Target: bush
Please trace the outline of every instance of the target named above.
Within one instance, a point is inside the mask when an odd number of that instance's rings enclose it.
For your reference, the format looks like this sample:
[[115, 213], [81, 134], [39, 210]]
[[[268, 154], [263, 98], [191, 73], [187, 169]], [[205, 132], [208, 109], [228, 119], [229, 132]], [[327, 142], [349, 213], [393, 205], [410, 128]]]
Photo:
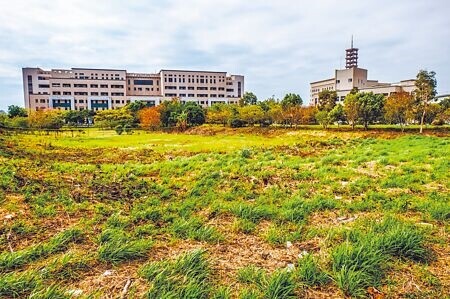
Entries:
[[122, 125], [117, 125], [115, 128], [115, 130], [118, 135], [121, 135], [123, 133], [124, 129]]

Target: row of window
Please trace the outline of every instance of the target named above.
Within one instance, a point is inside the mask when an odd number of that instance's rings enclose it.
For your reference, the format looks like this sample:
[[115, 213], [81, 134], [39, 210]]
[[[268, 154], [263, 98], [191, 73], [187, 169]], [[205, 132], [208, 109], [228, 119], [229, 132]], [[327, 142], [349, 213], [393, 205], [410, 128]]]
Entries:
[[[134, 87], [134, 91], [143, 91], [143, 88], [141, 87]], [[154, 91], [154, 90], [153, 86], [152, 88], [145, 88], [145, 91]], [[132, 88], [128, 87], [128, 91], [132, 90], [130, 89]], [[159, 88], [156, 88], [156, 91], [159, 91]]]
[[[90, 92], [91, 97], [92, 96], [110, 96], [108, 95], [115, 96], [124, 96], [126, 95], [122, 92], [110, 92], [112, 93], [106, 92]], [[72, 95], [72, 92], [68, 91], [62, 91], [64, 92], [58, 91], [54, 91], [53, 90], [52, 95]], [[74, 92], [73, 94], [77, 96], [88, 96], [89, 94], [88, 92]]]
[[[205, 84], [206, 83], [215, 84], [217, 83], [216, 79], [200, 78], [188, 78], [186, 82], [186, 78], [178, 78], [178, 82], [176, 76], [175, 78], [169, 77], [165, 77], [164, 80], [164, 82], [175, 83], [197, 83], [201, 83]], [[224, 82], [224, 80], [220, 79], [219, 78], [218, 82]]]
[[[196, 91], [197, 90], [216, 90], [223, 91], [226, 89], [223, 87], [212, 87], [198, 86], [200, 87], [196, 87]], [[178, 89], [181, 90], [194, 90], [195, 88], [195, 87], [191, 86], [185, 87], [187, 86], [178, 86]], [[164, 88], [167, 90], [176, 90], [177, 88], [177, 86], [165, 86]], [[233, 91], [233, 89], [227, 89], [227, 91]]]
[[165, 97], [196, 97], [200, 98], [204, 97], [217, 98], [223, 98], [226, 96], [223, 94], [196, 94], [198, 95], [192, 94], [187, 94], [179, 93], [181, 94], [173, 93], [165, 93]]

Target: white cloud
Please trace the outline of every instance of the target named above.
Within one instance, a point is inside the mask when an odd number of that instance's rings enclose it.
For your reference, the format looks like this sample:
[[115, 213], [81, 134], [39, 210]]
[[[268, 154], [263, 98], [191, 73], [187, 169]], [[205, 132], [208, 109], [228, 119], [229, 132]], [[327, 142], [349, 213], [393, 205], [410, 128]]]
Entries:
[[331, 0], [302, 1], [298, 0], [257, 1], [169, 0], [162, 1], [76, 0], [18, 0], [14, 1], [0, 0], [2, 11], [0, 17], [0, 110], [12, 103], [21, 104], [21, 67], [28, 66], [56, 67], [114, 67], [137, 71], [155, 72], [162, 68], [218, 69], [246, 75], [246, 88], [255, 91], [261, 99], [276, 94], [280, 97], [287, 92], [298, 92], [307, 101], [310, 81], [329, 77], [339, 65], [351, 35], [355, 35], [356, 44], [360, 49], [360, 65], [369, 69], [370, 77], [384, 81], [393, 81], [413, 77], [421, 67], [436, 70], [441, 91], [450, 91], [450, 82], [443, 79], [450, 77], [450, 18], [450, 3], [445, 0], [428, 1], [352, 0], [339, 1]]

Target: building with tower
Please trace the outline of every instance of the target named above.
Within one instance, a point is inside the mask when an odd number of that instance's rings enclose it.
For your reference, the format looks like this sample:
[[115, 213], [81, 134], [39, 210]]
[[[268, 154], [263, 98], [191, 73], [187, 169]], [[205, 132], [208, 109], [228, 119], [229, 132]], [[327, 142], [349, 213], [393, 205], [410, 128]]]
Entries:
[[361, 92], [372, 92], [375, 94], [381, 94], [388, 96], [394, 93], [403, 92], [407, 92], [412, 93], [415, 89], [415, 79], [404, 80], [396, 83], [383, 83], [376, 80], [368, 80], [368, 69], [358, 68], [358, 48], [354, 48], [353, 43], [353, 36], [350, 49], [346, 49], [346, 69], [335, 70], [334, 77], [328, 79], [312, 82], [310, 84], [310, 105], [317, 105], [319, 101], [319, 93], [324, 90], [337, 91], [337, 102], [342, 104], [346, 95], [350, 93], [353, 88], [357, 88]]

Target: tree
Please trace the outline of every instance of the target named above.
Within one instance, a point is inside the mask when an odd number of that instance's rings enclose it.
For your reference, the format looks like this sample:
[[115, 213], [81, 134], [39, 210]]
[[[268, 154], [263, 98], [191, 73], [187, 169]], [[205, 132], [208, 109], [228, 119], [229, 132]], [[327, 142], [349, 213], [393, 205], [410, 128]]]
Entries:
[[39, 129], [60, 129], [64, 124], [64, 119], [63, 112], [59, 110], [55, 109], [47, 109], [35, 111], [30, 113], [29, 118], [29, 123], [31, 127]]
[[400, 124], [402, 132], [404, 131], [404, 126], [407, 122], [408, 118], [412, 117], [413, 113], [414, 102], [414, 98], [410, 94], [406, 92], [402, 92], [393, 94], [387, 98], [384, 108], [384, 113], [385, 119], [392, 123], [396, 123]]
[[329, 113], [329, 116], [331, 121], [340, 123], [345, 121], [345, 114], [343, 106], [341, 104], [337, 104]]
[[95, 117], [95, 122], [96, 126], [103, 128], [107, 128], [112, 129], [118, 126], [132, 125], [134, 121], [133, 115], [125, 108], [119, 108], [121, 109], [108, 110], [104, 110], [98, 111]]
[[138, 115], [139, 117], [140, 126], [145, 129], [155, 130], [157, 128], [161, 126], [160, 112], [158, 107], [148, 107], [150, 108], [145, 108], [139, 111]]
[[26, 109], [19, 106], [14, 105], [10, 105], [9, 107], [8, 105], [8, 114], [9, 118], [20, 117], [27, 117], [27, 111]]
[[182, 112], [182, 107], [181, 103], [178, 98], [172, 98], [172, 100], [163, 102], [160, 106], [160, 112], [161, 122], [164, 127], [167, 127], [176, 126], [178, 121], [177, 119], [179, 114]]
[[319, 102], [318, 109], [320, 110], [324, 110], [328, 112], [332, 110], [336, 104], [337, 96], [337, 92], [335, 91], [327, 90], [323, 90], [318, 94]]
[[190, 126], [195, 126], [204, 124], [206, 120], [205, 112], [204, 110], [201, 106], [194, 102], [186, 102], [188, 103], [184, 104], [182, 108], [183, 112], [187, 113], [187, 125]]
[[359, 106], [358, 112], [360, 121], [363, 123], [365, 129], [368, 130], [368, 125], [374, 122], [381, 120], [383, 115], [384, 102], [385, 102], [384, 96], [381, 94], [373, 94], [373, 92], [367, 93], [358, 93], [357, 97]]
[[281, 124], [283, 121], [283, 110], [281, 106], [281, 104], [274, 102], [270, 104], [269, 105], [269, 109], [266, 113], [266, 115], [270, 120], [272, 123], [276, 123]]
[[315, 117], [318, 122], [318, 123], [322, 125], [324, 129], [327, 129], [331, 121], [329, 114], [330, 113], [325, 110], [320, 110], [316, 113]]
[[124, 107], [133, 117], [133, 122], [136, 124], [138, 124], [139, 120], [139, 113], [141, 110], [146, 108], [147, 106], [146, 102], [138, 100], [138, 101], [131, 102]]
[[344, 107], [343, 107], [345, 115], [348, 121], [352, 128], [353, 130], [355, 126], [359, 116], [359, 105], [358, 98], [357, 94], [350, 93], [345, 97], [344, 102]]
[[242, 97], [240, 101], [240, 106], [249, 105], [256, 105], [257, 103], [257, 99], [256, 95], [251, 92], [245, 92]]
[[264, 117], [264, 112], [260, 106], [256, 105], [248, 105], [246, 106], [240, 107], [239, 112], [240, 118], [245, 122], [251, 125], [255, 125], [254, 124], [262, 121]]
[[206, 115], [207, 122], [209, 123], [218, 124], [222, 124], [225, 126], [232, 115], [232, 112], [229, 105], [220, 103], [216, 104], [215, 104], [208, 108]]
[[416, 88], [414, 93], [416, 100], [416, 104], [417, 108], [421, 115], [420, 122], [420, 133], [423, 133], [423, 126], [426, 114], [428, 110], [430, 102], [436, 95], [436, 90], [437, 82], [435, 78], [435, 72], [433, 71], [429, 72], [425, 70], [420, 70], [417, 75], [415, 84]]
[[287, 93], [281, 102], [283, 109], [286, 109], [290, 107], [296, 106], [300, 106], [303, 104], [303, 100], [301, 99], [300, 95], [292, 93]]

